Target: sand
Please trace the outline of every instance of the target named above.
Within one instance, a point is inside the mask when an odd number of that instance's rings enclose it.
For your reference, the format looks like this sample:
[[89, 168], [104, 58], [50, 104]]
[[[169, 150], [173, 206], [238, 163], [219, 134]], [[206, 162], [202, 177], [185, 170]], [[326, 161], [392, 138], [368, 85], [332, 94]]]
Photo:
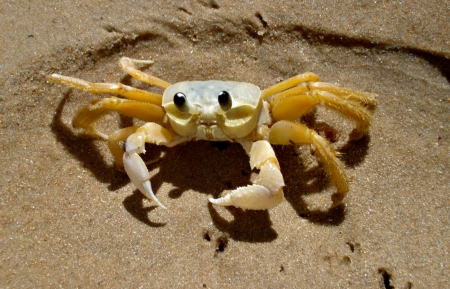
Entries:
[[[1, 203], [0, 288], [347, 288], [450, 288], [450, 25], [449, 4], [445, 1], [333, 1], [226, 1], [221, 0], [175, 1], [41, 1], [1, 1], [0, 67]], [[342, 206], [329, 211], [330, 196], [334, 190], [308, 149], [275, 148], [286, 182], [286, 201], [271, 211], [250, 211], [212, 207], [207, 200], [227, 189], [248, 184], [253, 176], [246, 154], [239, 145], [196, 142], [170, 149], [150, 147], [149, 158], [164, 154], [159, 162], [149, 166], [155, 191], [168, 210], [157, 208], [133, 187], [127, 176], [117, 171], [104, 142], [91, 138], [72, 128], [71, 120], [76, 110], [95, 96], [47, 83], [46, 74], [57, 73], [100, 82], [121, 82], [147, 88], [121, 72], [116, 62], [123, 56], [156, 60], [155, 64], [142, 69], [172, 83], [187, 80], [219, 79], [252, 82], [263, 88], [304, 71], [313, 71], [325, 81], [378, 94], [378, 105], [369, 135], [357, 142], [343, 143], [349, 131], [346, 121], [323, 109], [318, 109], [314, 118], [340, 128], [335, 145], [341, 152], [350, 180], [350, 192]], [[129, 125], [134, 121], [112, 114], [100, 125], [105, 131]]]

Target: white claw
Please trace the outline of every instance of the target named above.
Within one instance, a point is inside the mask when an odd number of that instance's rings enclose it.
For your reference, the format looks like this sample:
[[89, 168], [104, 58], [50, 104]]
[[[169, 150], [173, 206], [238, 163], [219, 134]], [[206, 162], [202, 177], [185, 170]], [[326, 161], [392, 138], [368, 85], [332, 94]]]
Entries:
[[241, 187], [234, 190], [229, 194], [221, 198], [217, 199], [210, 198], [209, 201], [215, 205], [226, 206], [233, 206], [245, 209], [256, 210], [264, 210], [273, 208], [279, 204], [283, 199], [282, 187], [276, 194], [272, 194], [266, 187], [259, 185], [254, 185], [250, 185], [245, 187]]
[[167, 208], [157, 199], [152, 190], [150, 181], [149, 180], [150, 178], [148, 170], [144, 162], [140, 156], [135, 152], [126, 152], [123, 157], [124, 165], [125, 170], [133, 184], [149, 199], [154, 201], [157, 205], [165, 209]]
[[[225, 206], [233, 206], [253, 210], [264, 210], [273, 208], [279, 204], [283, 199], [283, 193], [282, 188], [284, 185], [284, 181], [274, 152], [270, 144], [264, 140], [253, 142], [249, 153], [250, 157], [250, 164], [252, 168], [261, 169], [258, 178], [253, 185], [238, 188], [234, 190], [229, 194], [219, 199], [209, 199], [210, 202], [216, 205]], [[247, 151], [249, 151], [249, 147], [246, 142], [242, 142], [242, 144]]]

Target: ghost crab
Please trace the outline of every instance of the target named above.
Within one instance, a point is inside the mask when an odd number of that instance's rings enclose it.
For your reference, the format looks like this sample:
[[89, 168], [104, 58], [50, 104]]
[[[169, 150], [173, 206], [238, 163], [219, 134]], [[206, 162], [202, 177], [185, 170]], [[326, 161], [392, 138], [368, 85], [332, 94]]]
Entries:
[[[238, 188], [218, 199], [208, 199], [214, 205], [239, 207], [245, 209], [260, 210], [273, 208], [282, 201], [284, 181], [272, 145], [314, 145], [315, 151], [337, 188], [337, 197], [333, 201], [333, 206], [342, 201], [348, 191], [348, 186], [344, 167], [337, 157], [337, 153], [326, 139], [305, 125], [295, 121], [319, 104], [335, 110], [356, 123], [355, 134], [361, 136], [368, 130], [372, 117], [366, 106], [375, 106], [374, 95], [322, 82], [319, 77], [312, 73], [304, 73], [288, 79], [263, 90], [253, 84], [241, 82], [211, 80], [207, 81], [188, 81], [172, 84], [136, 69], [136, 64], [153, 64], [152, 60], [139, 60], [123, 57], [119, 62], [122, 69], [137, 80], [165, 89], [163, 95], [139, 89], [119, 83], [94, 83], [71, 77], [55, 74], [48, 77], [51, 81], [61, 83], [67, 86], [92, 93], [111, 93], [122, 97], [100, 98], [81, 108], [73, 119], [73, 125], [108, 141], [108, 146], [119, 168], [125, 170], [132, 182], [148, 199], [152, 200], [161, 207], [166, 208], [155, 196], [152, 189], [148, 170], [140, 155], [145, 153], [145, 144], [149, 143], [171, 147], [192, 140], [231, 141], [240, 143], [250, 157], [250, 166], [259, 170], [258, 178], [250, 185]], [[101, 116], [113, 111], [145, 121], [144, 125], [124, 128], [107, 135], [95, 129], [94, 124]], [[125, 150], [119, 145], [125, 140]]]

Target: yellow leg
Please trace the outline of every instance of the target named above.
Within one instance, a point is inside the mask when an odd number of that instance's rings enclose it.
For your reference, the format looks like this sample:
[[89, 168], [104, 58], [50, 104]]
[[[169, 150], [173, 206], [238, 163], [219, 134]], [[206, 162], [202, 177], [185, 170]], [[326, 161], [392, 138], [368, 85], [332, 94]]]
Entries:
[[90, 106], [85, 106], [80, 109], [75, 116], [72, 122], [75, 128], [82, 128], [91, 133], [99, 136], [105, 139], [109, 138], [103, 133], [95, 129], [94, 122], [107, 113], [115, 111], [128, 116], [137, 118], [147, 122], [153, 122], [162, 123], [165, 113], [161, 107], [151, 103], [125, 99], [114, 97], [109, 98], [95, 99]]
[[315, 74], [310, 72], [307, 72], [290, 78], [274, 85], [262, 91], [262, 98], [265, 99], [273, 95], [286, 90], [294, 87], [302, 83], [311, 82], [315, 82], [320, 81], [320, 78], [316, 75]]
[[365, 92], [355, 90], [348, 88], [338, 86], [333, 84], [321, 82], [313, 82], [308, 84], [307, 84], [310, 90], [325, 91], [329, 92], [347, 101], [352, 101], [357, 102], [370, 108], [376, 106], [376, 99], [375, 101], [376, 94]]
[[118, 170], [123, 171], [124, 171], [123, 157], [124, 151], [121, 147], [120, 142], [124, 141], [131, 135], [136, 132], [139, 128], [139, 126], [131, 126], [133, 127], [128, 127], [121, 129], [118, 130], [110, 134], [108, 138], [108, 146], [115, 160]]
[[318, 104], [321, 102], [318, 99], [309, 93], [308, 87], [304, 86], [299, 86], [280, 93], [275, 96], [270, 100], [270, 104], [272, 109], [272, 115], [275, 121], [282, 120], [293, 120], [297, 119], [308, 112]]
[[158, 105], [161, 105], [162, 101], [162, 95], [143, 90], [138, 89], [131, 86], [125, 85], [121, 83], [95, 83], [72, 77], [57, 74], [53, 74], [48, 77], [50, 81], [60, 83], [75, 89], [81, 90], [92, 93], [98, 94], [111, 93], [119, 95], [131, 100], [143, 101], [151, 103]]
[[143, 72], [135, 68], [135, 63], [150, 64], [154, 63], [154, 61], [148, 60], [141, 60], [133, 59], [126, 57], [122, 57], [119, 62], [119, 64], [123, 70], [134, 78], [138, 80], [164, 89], [168, 88], [171, 84], [161, 79]]
[[343, 164], [337, 157], [337, 153], [331, 146], [327, 140], [316, 133], [314, 130], [310, 129], [303, 124], [291, 121], [279, 121], [272, 126], [269, 135], [269, 142], [272, 144], [286, 145], [299, 144], [314, 144], [316, 152], [320, 159], [326, 171], [331, 177], [337, 188], [338, 198], [332, 201], [337, 202], [343, 199], [346, 195], [348, 191], [348, 187], [347, 180]]
[[270, 101], [272, 109], [272, 114], [275, 120], [294, 120], [299, 118], [320, 103], [327, 107], [335, 110], [339, 112], [344, 116], [353, 120], [357, 124], [353, 135], [361, 137], [369, 128], [371, 120], [371, 115], [366, 107], [374, 106], [376, 102], [372, 94], [357, 91], [322, 82], [313, 82], [311, 83], [305, 83], [301, 85], [284, 91], [274, 96]]
[[365, 107], [354, 101], [348, 101], [339, 97], [332, 93], [325, 91], [315, 91], [311, 93], [318, 99], [322, 101], [323, 105], [339, 112], [344, 116], [351, 119], [356, 123], [356, 127], [353, 133], [355, 136], [358, 135], [358, 138], [362, 137], [365, 132], [369, 129], [371, 121], [371, 115]]

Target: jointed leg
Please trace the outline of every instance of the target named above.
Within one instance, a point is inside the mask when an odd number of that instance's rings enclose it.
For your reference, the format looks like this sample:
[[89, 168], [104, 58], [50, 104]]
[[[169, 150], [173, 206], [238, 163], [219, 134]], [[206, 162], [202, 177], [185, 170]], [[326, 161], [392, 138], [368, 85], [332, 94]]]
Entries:
[[[119, 170], [124, 172], [123, 155], [125, 152], [122, 147], [120, 143], [126, 141], [130, 135], [136, 133], [141, 126], [133, 126], [120, 129], [110, 134], [108, 138], [108, 146], [115, 160], [117, 166]], [[147, 165], [156, 161], [160, 159], [158, 158], [152, 161], [146, 162]]]
[[161, 105], [162, 101], [162, 95], [147, 91], [138, 89], [131, 86], [125, 85], [121, 83], [95, 83], [80, 79], [72, 77], [56, 74], [52, 74], [49, 78], [49, 80], [55, 82], [60, 83], [75, 89], [82, 90], [88, 92], [97, 94], [101, 94], [110, 93], [119, 95], [124, 97], [128, 99], [147, 102], [152, 103], [156, 105]]
[[309, 93], [309, 89], [304, 86], [298, 86], [300, 87], [295, 87], [283, 92], [282, 92], [275, 96], [270, 100], [270, 104], [272, 109], [272, 115], [275, 121], [282, 120], [295, 120], [312, 110], [321, 101]]
[[312, 73], [308, 72], [301, 74], [290, 78], [274, 85], [262, 91], [262, 98], [265, 99], [269, 97], [278, 93], [294, 87], [302, 83], [311, 82], [316, 82], [320, 81], [320, 78], [316, 75]]
[[347, 180], [343, 164], [337, 157], [337, 153], [331, 146], [328, 141], [316, 133], [314, 130], [310, 129], [303, 124], [291, 121], [279, 121], [272, 126], [269, 135], [269, 139], [270, 143], [283, 145], [302, 144], [314, 144], [317, 153], [327, 173], [330, 175], [336, 186], [338, 194], [337, 199], [333, 200], [335, 205], [345, 197], [348, 191], [348, 187]]
[[260, 170], [258, 178], [253, 185], [238, 188], [234, 190], [229, 194], [219, 199], [209, 199], [212, 204], [223, 206], [233, 206], [245, 209], [258, 210], [263, 210], [270, 209], [278, 205], [283, 199], [283, 194], [282, 187], [284, 186], [284, 182], [276, 156], [269, 142], [263, 140], [255, 142], [251, 145], [251, 149], [248, 153], [250, 157], [250, 164], [252, 168], [256, 168]]
[[329, 92], [335, 95], [344, 100], [349, 101], [353, 101], [369, 107], [370, 108], [374, 107], [377, 104], [375, 99], [376, 95], [371, 93], [359, 91], [348, 88], [338, 86], [333, 84], [322, 82], [313, 82], [306, 84], [310, 90], [325, 91]]
[[92, 101], [92, 105], [83, 107], [79, 109], [72, 122], [75, 128], [83, 128], [88, 132], [106, 139], [109, 139], [107, 135], [95, 129], [94, 124], [100, 117], [112, 111], [115, 111], [128, 116], [137, 118], [144, 121], [161, 123], [164, 117], [164, 111], [161, 107], [151, 103], [119, 98], [115, 97], [103, 98]]
[[127, 138], [134, 133], [139, 129], [139, 126], [134, 126], [130, 127], [127, 127], [116, 131], [110, 134], [108, 138], [108, 146], [115, 160], [116, 165], [119, 171], [124, 171], [123, 157], [124, 151], [121, 145], [120, 146], [120, 142], [126, 141]]
[[354, 101], [350, 101], [343, 99], [337, 95], [326, 91], [314, 91], [310, 93], [315, 96], [317, 99], [321, 100], [324, 106], [331, 108], [339, 112], [344, 116], [355, 121], [356, 127], [353, 132], [353, 134], [358, 140], [369, 129], [372, 117], [368, 110], [365, 107]]
[[357, 124], [353, 135], [361, 137], [369, 128], [371, 120], [371, 115], [365, 106], [375, 106], [375, 101], [373, 95], [326, 83], [316, 82], [311, 82], [300, 85], [281, 92], [273, 97], [270, 101], [272, 108], [272, 114], [275, 120], [293, 120], [297, 119], [312, 109], [321, 102], [325, 106], [340, 112], [344, 116], [353, 120]]
[[134, 78], [138, 80], [164, 89], [168, 88], [171, 84], [161, 79], [154, 76], [150, 75], [135, 68], [135, 63], [151, 64], [155, 62], [151, 60], [141, 60], [133, 59], [126, 57], [122, 57], [119, 62], [122, 69]]
[[[302, 85], [303, 87], [302, 91], [304, 92], [312, 90], [327, 91], [332, 93], [346, 100], [350, 100], [359, 102], [365, 105], [375, 106], [376, 102], [374, 98], [374, 94], [358, 91], [351, 89], [342, 87], [328, 83], [321, 82], [320, 78], [316, 75], [310, 72], [308, 72], [292, 77], [279, 83], [275, 84], [268, 88], [262, 91], [262, 96], [264, 100], [272, 96], [281, 92], [286, 91], [297, 86]], [[293, 90], [290, 94], [294, 93]]]

